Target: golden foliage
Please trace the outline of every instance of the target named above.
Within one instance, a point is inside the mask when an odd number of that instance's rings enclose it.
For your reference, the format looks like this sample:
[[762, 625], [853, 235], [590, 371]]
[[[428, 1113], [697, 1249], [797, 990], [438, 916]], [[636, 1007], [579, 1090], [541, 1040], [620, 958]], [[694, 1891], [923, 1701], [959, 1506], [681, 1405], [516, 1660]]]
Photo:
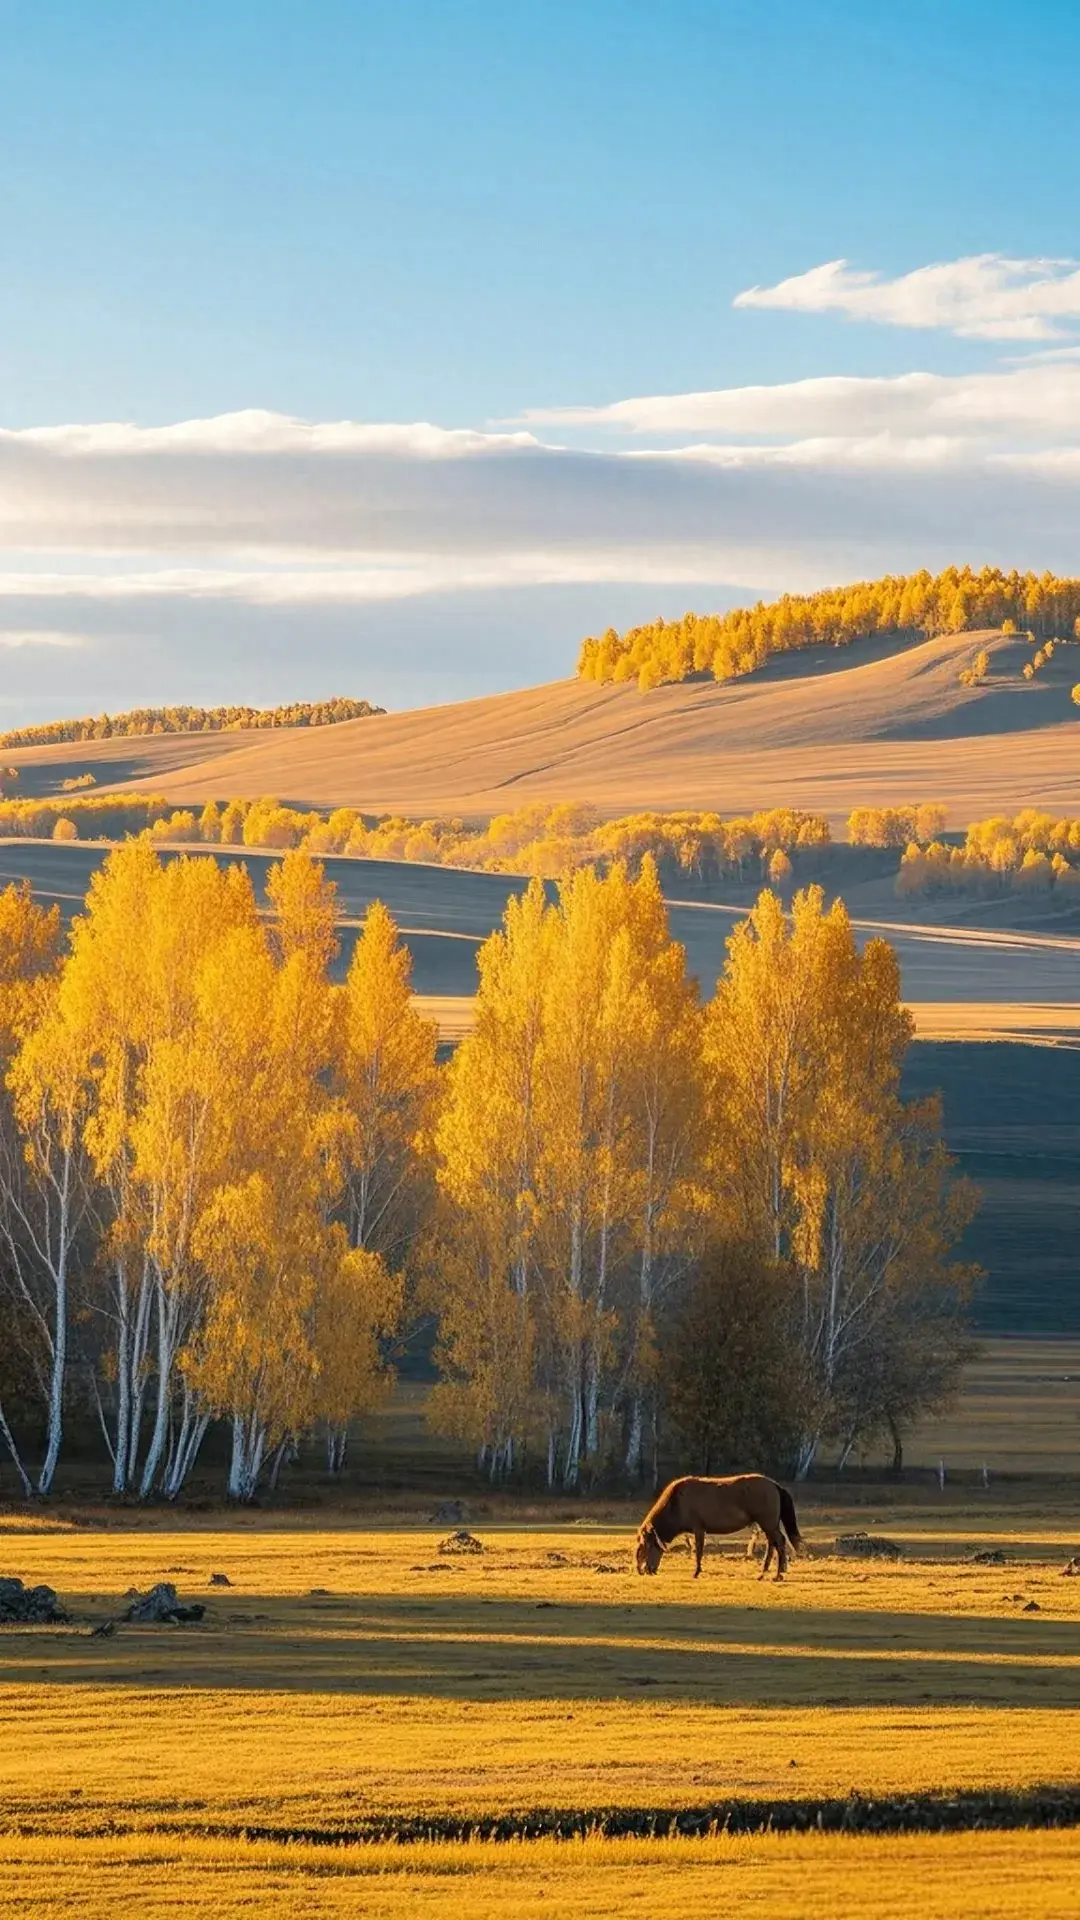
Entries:
[[797, 893], [789, 920], [768, 891], [729, 939], [727, 964], [706, 1018], [707, 1051], [714, 1077], [713, 1177], [719, 1201], [731, 1209], [729, 1231], [791, 1269], [800, 1300], [801, 1349], [819, 1403], [804, 1444], [804, 1465], [825, 1433], [842, 1434], [847, 1418], [861, 1432], [890, 1417], [891, 1396], [902, 1397], [898, 1378], [876, 1380], [877, 1405], [852, 1411], [858, 1375], [870, 1378], [901, 1356], [906, 1341], [952, 1348], [951, 1329], [971, 1276], [948, 1266], [947, 1253], [973, 1210], [968, 1188], [952, 1182], [936, 1105], [904, 1106], [897, 1094], [901, 1061], [912, 1032], [911, 1015], [900, 1005], [897, 957], [885, 940], [871, 939], [860, 954], [842, 902], [826, 910], [821, 888]]
[[676, 622], [657, 621], [619, 634], [613, 629], [582, 642], [577, 671], [581, 677], [602, 683], [636, 682], [641, 691], [700, 675], [723, 681], [754, 671], [774, 655], [807, 647], [844, 646], [874, 634], [924, 636], [1000, 627], [1009, 620], [1038, 635], [1071, 634], [1080, 613], [1080, 581], [986, 567], [977, 572], [952, 567], [935, 576], [924, 570], [910, 576], [890, 576], [806, 595], [784, 595], [777, 601], [718, 615], [687, 614]]
[[448, 1379], [437, 1391], [434, 1416], [451, 1430], [472, 1437], [494, 1473], [507, 1471], [523, 1446], [540, 1444], [552, 1479], [572, 1487], [610, 1453], [615, 1412], [628, 1413], [633, 1471], [641, 1454], [641, 1398], [647, 1384], [650, 1321], [656, 1301], [692, 1257], [703, 1199], [696, 1177], [701, 1141], [699, 1009], [682, 948], [670, 940], [655, 868], [647, 858], [636, 881], [620, 863], [605, 877], [581, 869], [564, 882], [557, 907], [548, 905], [538, 882], [508, 906], [504, 927], [482, 949], [476, 1027], [455, 1055], [437, 1137], [440, 1185], [448, 1205], [442, 1344]]
[[119, 714], [57, 721], [5, 731], [0, 737], [0, 746], [14, 748], [124, 737], [212, 731], [292, 728], [328, 725], [380, 713], [384, 710], [363, 700], [340, 696], [319, 702], [295, 702], [268, 709], [241, 705], [210, 707], [182, 705], [157, 708], [138, 708]]
[[[231, 1491], [250, 1497], [270, 1448], [321, 1418], [371, 1406], [386, 1378], [379, 1342], [395, 1321], [402, 1291], [376, 1250], [354, 1251], [341, 1211], [345, 1153], [363, 1151], [363, 1122], [335, 1088], [348, 1074], [336, 996], [325, 969], [336, 948], [334, 892], [307, 853], [293, 853], [271, 876], [268, 890], [275, 918], [263, 924], [245, 868], [185, 857], [163, 866], [145, 838], [116, 849], [94, 877], [63, 968], [25, 1035], [9, 1074], [15, 1118], [24, 1132], [28, 1162], [43, 1175], [61, 1154], [84, 1154], [100, 1239], [91, 1266], [90, 1315], [102, 1330], [103, 1422], [111, 1436], [115, 1489], [179, 1491], [214, 1413], [230, 1416], [235, 1431]], [[22, 975], [51, 963], [57, 923], [15, 892], [0, 898], [0, 952], [11, 997]], [[353, 990], [357, 1003], [381, 988], [377, 963]]]
[[900, 897], [923, 894], [1016, 891], [1031, 894], [1051, 892], [1071, 897], [1080, 889], [1080, 818], [1054, 815], [1029, 807], [1012, 818], [998, 815], [969, 825], [963, 846], [948, 845], [933, 837], [921, 843], [912, 838], [904, 850], [895, 888]]

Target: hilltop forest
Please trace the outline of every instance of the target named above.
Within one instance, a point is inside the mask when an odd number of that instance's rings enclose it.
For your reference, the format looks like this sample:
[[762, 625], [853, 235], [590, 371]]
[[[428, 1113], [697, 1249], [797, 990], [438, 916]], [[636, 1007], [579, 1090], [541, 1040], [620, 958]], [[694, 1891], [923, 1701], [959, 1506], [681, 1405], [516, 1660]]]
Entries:
[[321, 702], [295, 702], [271, 708], [260, 708], [244, 705], [209, 707], [185, 705], [132, 709], [121, 714], [61, 720], [7, 731], [0, 735], [0, 747], [19, 748], [126, 737], [222, 731], [261, 730], [326, 726], [381, 713], [382, 709], [366, 701], [338, 695]]
[[582, 642], [577, 670], [580, 677], [603, 684], [636, 681], [641, 691], [703, 675], [721, 682], [749, 674], [780, 653], [818, 646], [844, 646], [873, 635], [919, 638], [988, 628], [1029, 632], [1034, 638], [1073, 637], [1080, 614], [1080, 580], [987, 568], [976, 573], [968, 567], [856, 583], [807, 595], [785, 595], [775, 601], [711, 616], [688, 613], [673, 623], [662, 619], [618, 633], [613, 629]]

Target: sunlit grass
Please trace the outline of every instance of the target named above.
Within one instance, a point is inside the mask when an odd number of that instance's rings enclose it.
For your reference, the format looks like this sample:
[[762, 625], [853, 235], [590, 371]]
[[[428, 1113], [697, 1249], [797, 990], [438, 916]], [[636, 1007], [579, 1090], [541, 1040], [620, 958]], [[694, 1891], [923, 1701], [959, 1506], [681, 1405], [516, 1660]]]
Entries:
[[1080, 1866], [1080, 1834], [1054, 1832], [857, 1838], [769, 1835], [678, 1840], [603, 1840], [314, 1847], [131, 1836], [98, 1840], [0, 1840], [0, 1887], [5, 1915], [79, 1916], [79, 1920], [103, 1920], [122, 1910], [137, 1910], [143, 1920], [181, 1912], [198, 1920], [218, 1920], [225, 1914], [270, 1912], [287, 1920], [336, 1920], [359, 1914], [385, 1920], [431, 1912], [475, 1920], [531, 1920], [569, 1913], [592, 1920], [641, 1912], [654, 1920], [682, 1920], [686, 1912], [782, 1915], [784, 1920], [909, 1920], [958, 1920], [976, 1913], [984, 1920], [1039, 1920], [1073, 1911]]
[[[75, 1616], [71, 1627], [5, 1630], [0, 1638], [0, 1801], [9, 1823], [42, 1834], [92, 1835], [114, 1830], [352, 1832], [418, 1814], [482, 1817], [537, 1808], [676, 1807], [732, 1798], [890, 1793], [1076, 1780], [1080, 1760], [1080, 1581], [1062, 1579], [1063, 1530], [1056, 1525], [1011, 1538], [1005, 1567], [934, 1557], [941, 1543], [908, 1524], [910, 1556], [897, 1564], [848, 1562], [824, 1555], [836, 1516], [807, 1522], [820, 1556], [801, 1559], [784, 1587], [762, 1582], [738, 1550], [712, 1553], [696, 1583], [687, 1556], [675, 1554], [654, 1581], [631, 1573], [627, 1529], [484, 1530], [485, 1553], [454, 1561], [436, 1552], [441, 1531], [114, 1528], [1, 1534], [3, 1570], [56, 1586]], [[90, 1627], [120, 1613], [126, 1589], [164, 1578], [208, 1604], [205, 1624], [183, 1629], [118, 1626], [113, 1638], [91, 1639]], [[229, 1589], [208, 1586], [212, 1571], [228, 1573]]]

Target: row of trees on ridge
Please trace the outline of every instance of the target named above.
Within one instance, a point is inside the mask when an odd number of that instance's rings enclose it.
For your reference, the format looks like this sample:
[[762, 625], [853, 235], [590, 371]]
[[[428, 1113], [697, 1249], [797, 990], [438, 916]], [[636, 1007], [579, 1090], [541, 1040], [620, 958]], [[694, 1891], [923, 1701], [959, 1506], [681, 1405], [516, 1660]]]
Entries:
[[256, 730], [324, 726], [384, 712], [365, 700], [337, 696], [318, 702], [292, 702], [270, 708], [235, 705], [211, 707], [184, 705], [134, 709], [115, 715], [104, 714], [49, 722], [5, 731], [0, 736], [0, 747], [15, 748], [136, 736], [213, 731]]
[[581, 643], [577, 671], [582, 678], [602, 683], [636, 682], [641, 690], [706, 674], [720, 682], [752, 672], [776, 654], [809, 647], [845, 646], [874, 634], [919, 637], [986, 629], [1027, 630], [1038, 639], [1073, 636], [1080, 613], [1080, 580], [988, 568], [951, 567], [934, 576], [926, 570], [802, 595], [786, 594], [774, 601], [715, 615], [687, 614], [677, 621], [656, 620], [619, 634], [612, 628]]

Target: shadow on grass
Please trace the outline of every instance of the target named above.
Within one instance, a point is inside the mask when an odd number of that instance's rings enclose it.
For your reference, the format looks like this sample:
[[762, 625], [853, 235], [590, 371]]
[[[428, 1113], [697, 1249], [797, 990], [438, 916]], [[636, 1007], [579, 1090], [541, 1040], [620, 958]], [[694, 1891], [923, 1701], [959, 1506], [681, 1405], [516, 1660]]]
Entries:
[[[1080, 1647], [1076, 1624], [1021, 1615], [1017, 1618], [668, 1604], [598, 1604], [448, 1595], [388, 1600], [387, 1595], [355, 1594], [322, 1599], [268, 1599], [248, 1595], [210, 1604], [205, 1623], [188, 1629], [119, 1627], [109, 1639], [90, 1639], [88, 1624], [52, 1629], [5, 1629], [0, 1644], [0, 1683], [97, 1684], [122, 1690], [157, 1686], [425, 1697], [470, 1701], [561, 1698], [742, 1706], [838, 1706], [948, 1704], [1080, 1709]], [[101, 1621], [108, 1610], [98, 1601], [93, 1617]]]

